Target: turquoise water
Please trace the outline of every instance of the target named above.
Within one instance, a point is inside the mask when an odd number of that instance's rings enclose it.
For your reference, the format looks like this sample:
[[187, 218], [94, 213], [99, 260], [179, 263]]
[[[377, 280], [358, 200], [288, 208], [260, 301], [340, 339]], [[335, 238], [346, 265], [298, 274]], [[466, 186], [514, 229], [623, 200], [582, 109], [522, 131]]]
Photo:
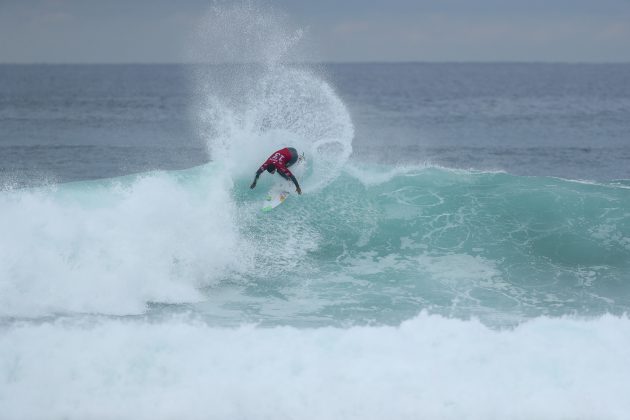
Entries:
[[[315, 317], [334, 323], [375, 323], [397, 324], [424, 309], [444, 315], [467, 318], [475, 315], [491, 323], [547, 315], [596, 315], [606, 313], [621, 314], [628, 311], [630, 289], [625, 279], [630, 271], [630, 190], [622, 185], [586, 183], [539, 177], [518, 177], [503, 173], [456, 171], [440, 168], [360, 168], [353, 165], [322, 192], [292, 198], [267, 218], [251, 217], [241, 230], [263, 244], [289, 253], [305, 244], [317, 244], [300, 258], [297, 272], [290, 263], [286, 270], [283, 262], [271, 268], [274, 286], [291, 294], [294, 287], [324, 307], [311, 311], [304, 307], [298, 317]], [[287, 225], [288, 236], [299, 238], [298, 244], [285, 245], [284, 235], [268, 242], [275, 232], [284, 230]], [[251, 198], [239, 193], [237, 203], [246, 206]], [[247, 276], [255, 283], [261, 280], [256, 272]], [[237, 191], [246, 186], [237, 184]]]

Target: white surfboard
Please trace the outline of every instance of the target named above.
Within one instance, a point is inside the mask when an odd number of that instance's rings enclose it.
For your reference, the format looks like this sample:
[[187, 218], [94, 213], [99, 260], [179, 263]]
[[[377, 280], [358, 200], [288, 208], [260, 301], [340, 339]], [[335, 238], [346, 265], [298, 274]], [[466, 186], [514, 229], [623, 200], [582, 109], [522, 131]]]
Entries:
[[284, 191], [270, 191], [267, 196], [262, 208], [262, 212], [266, 212], [270, 211], [279, 205], [283, 203], [290, 194], [290, 192], [282, 190]]

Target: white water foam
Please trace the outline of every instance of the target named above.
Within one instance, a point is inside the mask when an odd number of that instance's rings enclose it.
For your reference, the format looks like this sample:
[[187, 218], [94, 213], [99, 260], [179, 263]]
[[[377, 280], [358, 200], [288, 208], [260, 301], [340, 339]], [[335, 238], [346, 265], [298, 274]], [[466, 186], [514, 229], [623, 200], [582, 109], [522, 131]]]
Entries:
[[154, 173], [123, 179], [74, 183], [31, 190], [17, 190], [0, 193], [0, 231], [4, 232], [0, 237], [0, 315], [30, 317], [70, 312], [117, 314], [135, 314], [144, 312], [147, 302], [189, 302], [203, 299], [197, 288], [216, 282], [231, 270], [238, 270], [247, 264], [246, 241], [239, 237], [233, 218], [234, 206], [229, 192], [231, 183], [213, 164], [208, 166], [178, 173]]
[[594, 419], [623, 420], [630, 411], [630, 402], [627, 398], [630, 369], [630, 319], [608, 316], [593, 320], [537, 318], [510, 330], [491, 330], [476, 321], [461, 321], [423, 314], [396, 327], [369, 327], [302, 329], [279, 327], [266, 329], [247, 326], [231, 329], [213, 328], [183, 316], [159, 324], [135, 320], [103, 320], [93, 323], [62, 320], [37, 325], [28, 323], [5, 327], [0, 334], [0, 410], [3, 419], [72, 419], [101, 418], [166, 419], [173, 418], [200, 419], [418, 419]]

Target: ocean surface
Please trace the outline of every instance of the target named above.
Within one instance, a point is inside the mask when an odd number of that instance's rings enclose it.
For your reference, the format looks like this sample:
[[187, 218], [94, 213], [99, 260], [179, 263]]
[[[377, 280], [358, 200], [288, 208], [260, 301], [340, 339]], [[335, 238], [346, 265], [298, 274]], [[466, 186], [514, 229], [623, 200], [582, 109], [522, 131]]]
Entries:
[[[387, 64], [295, 64], [274, 61], [261, 65], [0, 65], [0, 419], [628, 419], [630, 413], [630, 64], [409, 63]], [[305, 153], [306, 163], [295, 167], [304, 195], [294, 194], [270, 214], [259, 211], [267, 192], [282, 180], [264, 173], [254, 191], [249, 188], [257, 167], [277, 148], [292, 146]]]

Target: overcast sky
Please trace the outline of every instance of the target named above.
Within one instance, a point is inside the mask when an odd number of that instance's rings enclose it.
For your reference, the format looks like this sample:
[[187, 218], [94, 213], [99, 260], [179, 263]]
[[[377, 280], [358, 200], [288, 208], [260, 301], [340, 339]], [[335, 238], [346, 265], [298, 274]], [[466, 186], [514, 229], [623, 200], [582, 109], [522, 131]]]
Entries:
[[[286, 15], [291, 30], [302, 27], [314, 60], [320, 61], [539, 61], [562, 62], [630, 62], [630, 0], [344, 0], [268, 0], [258, 3], [261, 10]], [[190, 61], [189, 49], [195, 42], [195, 29], [210, 11], [211, 0], [0, 0], [0, 63], [110, 63], [114, 62], [157, 63]]]

